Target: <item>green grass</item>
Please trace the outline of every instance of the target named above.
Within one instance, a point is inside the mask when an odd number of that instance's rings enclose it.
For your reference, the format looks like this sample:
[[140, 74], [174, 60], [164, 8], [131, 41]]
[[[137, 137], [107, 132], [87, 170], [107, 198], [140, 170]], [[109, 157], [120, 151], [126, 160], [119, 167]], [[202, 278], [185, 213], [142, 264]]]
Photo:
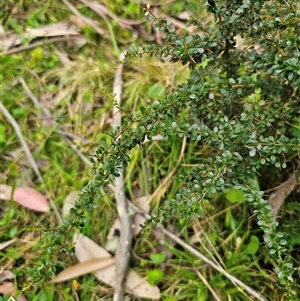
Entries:
[[[71, 192], [82, 188], [88, 181], [91, 170], [77, 155], [59, 131], [66, 132], [75, 136], [72, 142], [87, 158], [94, 153], [100, 140], [109, 129], [113, 102], [106, 95], [111, 94], [119, 51], [131, 47], [132, 43], [141, 44], [140, 40], [135, 41], [130, 31], [121, 29], [114, 21], [101, 21], [95, 13], [79, 4], [76, 8], [87, 17], [97, 19], [110, 38], [99, 37], [91, 28], [85, 28], [87, 43], [81, 47], [73, 43], [47, 45], [13, 55], [3, 55], [1, 59], [2, 69], [2, 101], [18, 123], [42, 174], [44, 185], [38, 182], [13, 129], [4, 116], [0, 115], [1, 178], [3, 183], [14, 186], [30, 186], [42, 191], [46, 187], [57, 208], [61, 210], [66, 197]], [[210, 204], [202, 204], [203, 219], [190, 221], [173, 217], [170, 225], [165, 225], [210, 258], [215, 257], [217, 262], [242, 281], [275, 301], [283, 300], [276, 283], [276, 276], [270, 268], [268, 251], [261, 244], [263, 235], [258, 229], [250, 208], [246, 203], [232, 204], [222, 195], [217, 195]], [[158, 280], [153, 280], [161, 289], [163, 300], [213, 300], [207, 285], [201, 281], [200, 272], [221, 300], [254, 300], [251, 296], [238, 290], [227, 278], [203, 263], [181, 247], [167, 240], [165, 246], [160, 245], [153, 233], [145, 233], [134, 238], [131, 265], [141, 276], [146, 277], [156, 270], [162, 271]], [[33, 267], [40, 264], [47, 248], [53, 244], [53, 238], [40, 230], [44, 227], [58, 226], [53, 213], [42, 214], [29, 211], [12, 202], [0, 201], [0, 243], [13, 238], [20, 239], [0, 252], [0, 266], [15, 273], [14, 285], [16, 292], [28, 280]], [[167, 181], [165, 187], [159, 187], [172, 171], [179, 159], [182, 140], [175, 138], [168, 141], [153, 141], [146, 144], [143, 149], [136, 147], [131, 152], [131, 164], [126, 171], [126, 193], [131, 200], [157, 191], [157, 196], [151, 204], [152, 208], [160, 206], [167, 198], [173, 198], [181, 183], [174, 176]], [[152, 102], [158, 92], [168, 95], [176, 84], [183, 83], [189, 74], [186, 67], [143, 57], [142, 61], [132, 60], [125, 66], [124, 79], [123, 103], [127, 111], [135, 111], [141, 106]], [[26, 26], [37, 27], [69, 20], [70, 11], [59, 1], [21, 1], [5, 3], [6, 17], [0, 16], [5, 30], [22, 34]], [[70, 281], [55, 285], [36, 285], [23, 293], [29, 300], [112, 300], [113, 289], [100, 282], [91, 274], [77, 278], [78, 288]], [[83, 229], [84, 234], [103, 246], [112, 223], [117, 215], [112, 193], [103, 194], [98, 209], [86, 214], [89, 221]], [[104, 1], [104, 3], [115, 15], [132, 20], [144, 20], [142, 7], [134, 1]], [[186, 147], [182, 163], [177, 168], [177, 174], [187, 166], [201, 162], [212, 149], [199, 149], [196, 143], [189, 143]], [[33, 93], [55, 118], [57, 125], [49, 125], [39, 108], [34, 105], [18, 80], [19, 76], [23, 78]], [[163, 12], [174, 17], [186, 8], [193, 9], [197, 1], [176, 1], [163, 7]], [[58, 271], [73, 264], [77, 261], [71, 254], [58, 257]], [[152, 263], [151, 254], [164, 252], [169, 255], [165, 261], [159, 264]], [[63, 64], [56, 52], [64, 53], [70, 60], [69, 64]], [[250, 236], [255, 236], [259, 242], [259, 251], [255, 251], [257, 241]], [[150, 25], [146, 22], [143, 27], [149, 31]], [[0, 300], [8, 300], [8, 296], [0, 296]], [[286, 229], [293, 226], [286, 221]], [[298, 241], [290, 248], [297, 248]], [[127, 300], [139, 300], [132, 296]], [[23, 14], [16, 13], [18, 8]]]

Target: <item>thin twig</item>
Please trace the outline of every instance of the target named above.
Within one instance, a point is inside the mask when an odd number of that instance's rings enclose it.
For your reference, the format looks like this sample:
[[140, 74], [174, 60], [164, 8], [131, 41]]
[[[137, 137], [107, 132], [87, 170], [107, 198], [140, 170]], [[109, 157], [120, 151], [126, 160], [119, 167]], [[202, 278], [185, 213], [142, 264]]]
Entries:
[[135, 21], [123, 19], [115, 15], [110, 11], [103, 5], [94, 1], [93, 2], [85, 0], [80, 0], [80, 2], [84, 3], [84, 4], [96, 13], [102, 18], [108, 17], [119, 24], [119, 26], [132, 30], [135, 26], [140, 25], [146, 21], [144, 20], [133, 20]]
[[[118, 214], [121, 221], [122, 226], [118, 248], [116, 255], [116, 265], [115, 288], [113, 300], [116, 301], [123, 301], [124, 297], [126, 282], [126, 278], [129, 265], [130, 252], [132, 240], [132, 215], [129, 211], [128, 203], [125, 195], [124, 188], [124, 171], [123, 169], [119, 171], [120, 176], [116, 178], [115, 185], [115, 195], [117, 206]], [[123, 64], [121, 63], [116, 72], [114, 82], [113, 92], [116, 102], [113, 111], [113, 115], [112, 126], [114, 130], [120, 128], [121, 124], [121, 116], [117, 106], [121, 103], [122, 88], [123, 84], [122, 74], [123, 72]], [[121, 62], [125, 59], [125, 55], [123, 53], [120, 57]]]
[[[210, 257], [214, 259], [215, 263], [220, 265], [221, 266], [225, 267], [225, 265], [222, 259], [219, 254], [216, 250], [208, 236], [202, 228], [197, 218], [192, 219], [194, 220], [195, 224], [193, 225], [193, 229], [196, 236], [197, 237], [200, 244], [206, 253], [206, 254], [210, 255]], [[209, 245], [208, 249], [203, 242], [200, 236], [200, 233], [202, 233]], [[210, 249], [214, 252], [217, 258], [216, 259], [210, 250]]]
[[81, 38], [83, 38], [83, 36], [66, 36], [62, 37], [58, 37], [45, 39], [44, 40], [35, 42], [25, 46], [15, 47], [10, 50], [5, 51], [5, 54], [9, 55], [18, 53], [24, 51], [28, 50], [41, 46], [48, 44], [50, 44], [67, 41], [74, 40]]
[[100, 28], [100, 27], [96, 25], [95, 21], [92, 20], [82, 15], [68, 0], [62, 0], [63, 3], [79, 18], [86, 24], [93, 28], [98, 34], [102, 36], [105, 34], [104, 30]]
[[22, 134], [20, 127], [13, 117], [6, 108], [3, 104], [4, 103], [0, 102], [0, 110], [8, 120], [15, 131], [17, 135], [25, 153], [40, 183], [43, 184], [44, 188], [49, 198], [49, 203], [51, 207], [54, 212], [57, 219], [59, 223], [62, 223], [62, 219], [55, 204], [51, 198], [49, 193], [44, 182], [38, 167], [32, 155], [27, 143]]

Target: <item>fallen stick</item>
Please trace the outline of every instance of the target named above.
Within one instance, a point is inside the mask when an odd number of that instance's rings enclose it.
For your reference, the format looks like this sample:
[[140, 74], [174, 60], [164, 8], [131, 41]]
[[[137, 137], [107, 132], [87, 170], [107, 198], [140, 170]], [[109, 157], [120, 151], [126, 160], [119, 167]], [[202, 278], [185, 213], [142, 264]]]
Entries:
[[[122, 230], [121, 228], [119, 243], [115, 258], [116, 260], [116, 267], [115, 288], [113, 300], [116, 301], [123, 301], [125, 292], [126, 282], [125, 282], [129, 266], [130, 253], [132, 241], [132, 215], [129, 211], [130, 209], [125, 195], [124, 188], [124, 172], [123, 167], [119, 172], [119, 177], [116, 178], [115, 183], [115, 196], [117, 207], [118, 214], [122, 225]], [[123, 70], [123, 62], [126, 56], [122, 53], [119, 59], [121, 63], [116, 71], [114, 82], [113, 90], [113, 94], [115, 98], [116, 102], [113, 111], [113, 115], [112, 126], [114, 130], [115, 130], [121, 127], [121, 116], [118, 107], [121, 103], [121, 99], [123, 82], [122, 76]]]

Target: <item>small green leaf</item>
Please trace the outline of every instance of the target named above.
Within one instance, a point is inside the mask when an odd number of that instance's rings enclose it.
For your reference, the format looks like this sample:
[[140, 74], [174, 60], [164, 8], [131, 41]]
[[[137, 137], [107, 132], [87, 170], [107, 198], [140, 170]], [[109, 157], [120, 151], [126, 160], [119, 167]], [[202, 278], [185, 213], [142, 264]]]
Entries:
[[186, 43], [188, 44], [192, 42], [193, 41], [193, 37], [191, 36], [186, 36], [185, 39]]
[[246, 252], [251, 255], [255, 255], [259, 248], [259, 240], [256, 236], [252, 235], [251, 234], [250, 241], [246, 247]]
[[256, 151], [257, 150], [254, 149], [250, 150], [249, 155], [250, 157], [254, 157], [256, 155]]
[[156, 282], [162, 279], [163, 275], [163, 271], [161, 270], [155, 269], [153, 270], [147, 270], [147, 275], [148, 281], [151, 285], [155, 285]]
[[159, 253], [154, 254], [156, 253], [154, 253], [150, 254], [150, 257], [153, 262], [153, 263], [158, 264], [159, 264], [165, 261], [166, 257], [166, 254], [163, 252]]
[[174, 128], [174, 129], [178, 127], [176, 126], [178, 126], [176, 122], [172, 122], [172, 128]]

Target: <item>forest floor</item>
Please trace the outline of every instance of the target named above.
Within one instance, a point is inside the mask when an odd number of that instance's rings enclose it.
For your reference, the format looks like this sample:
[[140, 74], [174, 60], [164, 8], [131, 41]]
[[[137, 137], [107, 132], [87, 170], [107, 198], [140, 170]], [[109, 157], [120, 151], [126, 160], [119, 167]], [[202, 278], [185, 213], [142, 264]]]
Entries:
[[[53, 283], [38, 283], [25, 287], [29, 280], [36, 275], [36, 268], [54, 259], [47, 257], [47, 250], [57, 243], [54, 236], [47, 233], [47, 228], [52, 229], [59, 226], [62, 219], [68, 217], [69, 211], [90, 178], [92, 164], [89, 158], [97, 149], [99, 142], [109, 130], [113, 121], [114, 85], [120, 54], [128, 50], [140, 51], [140, 47], [153, 43], [163, 45], [164, 37], [145, 16], [146, 2], [133, 0], [80, 1], [26, 1], [17, 0], [4, 2], [1, 17], [1, 85], [0, 146], [1, 150], [0, 251], [0, 301], [15, 300], [47, 301], [54, 300], [112, 300], [114, 291], [109, 278], [115, 278], [110, 260], [115, 252], [120, 227], [116, 221], [118, 215], [113, 191], [99, 193], [98, 208], [85, 214], [87, 221], [82, 231], [81, 241], [77, 240], [77, 254], [65, 253], [59, 255], [55, 263], [57, 274], [53, 276]], [[154, 228], [145, 232], [136, 231], [131, 249], [130, 274], [126, 300], [247, 300], [258, 300], [262, 295], [273, 301], [283, 300], [267, 249], [263, 243], [263, 233], [258, 227], [251, 208], [236, 190], [215, 198], [204, 206], [205, 218], [188, 220], [174, 217], [169, 225], [163, 225], [165, 233]], [[141, 147], [134, 147], [130, 153], [131, 163], [125, 170], [124, 188], [128, 199], [148, 212], [162, 205], [165, 199], [173, 198], [179, 185], [175, 176], [196, 157], [205, 156], [196, 143], [187, 145], [184, 139], [171, 138], [168, 142], [157, 137]], [[175, 86], [184, 82], [189, 74], [189, 67], [156, 58], [142, 56], [126, 61], [123, 68], [122, 105], [129, 112], [134, 112], [140, 107], [172, 92]], [[203, 17], [203, 6], [196, 1], [164, 1], [153, 5], [153, 13], [167, 17], [181, 34], [196, 32], [195, 28], [186, 26], [189, 16]], [[291, 212], [300, 212], [292, 202], [282, 209], [285, 220], [284, 228], [293, 239], [292, 256], [299, 259], [299, 229], [290, 224]], [[107, 270], [103, 273], [90, 268], [90, 264], [77, 265], [80, 250], [85, 259], [103, 258], [91, 265], [103, 264]], [[19, 189], [19, 199], [11, 200], [12, 191]], [[145, 220], [137, 215], [135, 221], [136, 228]], [[62, 278], [55, 279], [61, 271], [66, 271]], [[208, 16], [208, 23], [214, 21]]]

